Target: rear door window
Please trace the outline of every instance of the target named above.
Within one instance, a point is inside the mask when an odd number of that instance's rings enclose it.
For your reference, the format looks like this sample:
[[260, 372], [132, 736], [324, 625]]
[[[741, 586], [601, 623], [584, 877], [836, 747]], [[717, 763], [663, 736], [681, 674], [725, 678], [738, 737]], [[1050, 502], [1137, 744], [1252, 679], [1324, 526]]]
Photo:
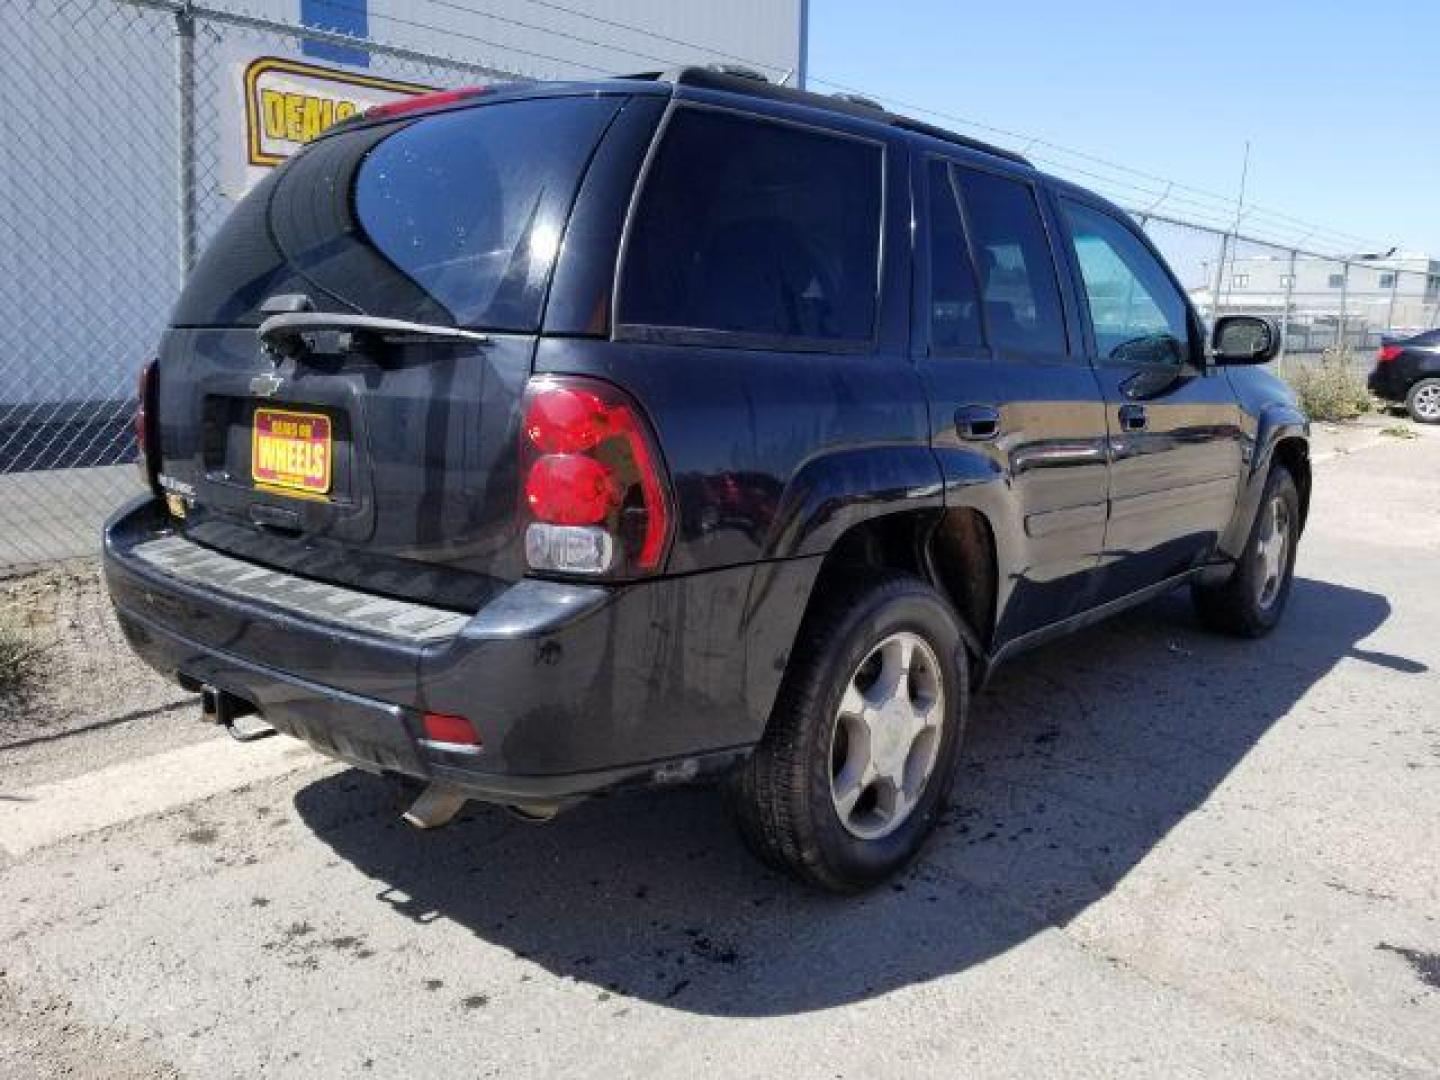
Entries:
[[253, 192], [232, 215], [197, 268], [175, 315], [177, 325], [255, 324], [260, 303], [274, 291], [305, 291], [322, 307], [342, 306], [373, 315], [499, 330], [532, 331], [538, 327], [545, 291], [573, 198], [593, 149], [624, 99], [613, 97], [562, 97], [503, 102], [327, 136], [301, 152]]
[[1042, 358], [1067, 354], [1064, 316], [1053, 259], [1033, 188], [1025, 182], [974, 169], [958, 167], [954, 170], [966, 204], [976, 258], [985, 323], [991, 345], [1001, 350]]
[[883, 147], [869, 140], [712, 109], [687, 107], [674, 111], [654, 157], [627, 238], [616, 321], [629, 331], [641, 327], [813, 342], [869, 342], [876, 320], [883, 176]]

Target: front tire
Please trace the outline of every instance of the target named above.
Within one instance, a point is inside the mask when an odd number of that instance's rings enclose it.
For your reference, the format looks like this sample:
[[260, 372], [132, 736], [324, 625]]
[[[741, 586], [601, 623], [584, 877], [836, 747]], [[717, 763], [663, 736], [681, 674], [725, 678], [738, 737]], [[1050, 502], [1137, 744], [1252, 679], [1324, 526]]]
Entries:
[[1407, 395], [1405, 405], [1410, 416], [1417, 422], [1431, 424], [1440, 423], [1440, 378], [1427, 378], [1416, 382], [1410, 389]]
[[1295, 481], [1286, 466], [1276, 464], [1269, 473], [1249, 539], [1229, 579], [1217, 586], [1197, 584], [1192, 588], [1192, 599], [1201, 622], [1211, 630], [1237, 637], [1258, 638], [1270, 633], [1280, 621], [1290, 593], [1300, 528], [1300, 501]]
[[833, 892], [853, 892], [877, 884], [906, 865], [919, 850], [949, 798], [968, 705], [968, 664], [956, 614], [935, 589], [916, 578], [886, 573], [823, 600], [805, 619], [762, 744], [727, 784], [727, 797], [743, 837], [761, 858], [812, 885]]

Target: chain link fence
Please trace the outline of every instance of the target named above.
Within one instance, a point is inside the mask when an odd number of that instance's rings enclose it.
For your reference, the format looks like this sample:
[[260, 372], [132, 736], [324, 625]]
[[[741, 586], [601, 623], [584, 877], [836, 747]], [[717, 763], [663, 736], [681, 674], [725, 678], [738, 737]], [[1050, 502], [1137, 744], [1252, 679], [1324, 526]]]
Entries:
[[1369, 370], [1374, 352], [1385, 340], [1405, 337], [1440, 326], [1440, 262], [1424, 256], [1391, 252], [1346, 256], [1327, 255], [1141, 211], [1132, 211], [1177, 273], [1200, 313], [1210, 320], [1224, 314], [1255, 314], [1274, 318], [1283, 328], [1282, 368], [1312, 362], [1328, 351], [1338, 350], [1358, 369]]
[[[0, 7], [0, 55], [13, 104], [0, 112], [0, 134], [8, 151], [0, 161], [0, 574], [94, 553], [103, 517], [139, 489], [132, 426], [135, 375], [161, 331], [186, 272], [234, 204], [223, 190], [222, 152], [228, 133], [221, 110], [239, 56], [299, 54], [304, 44], [356, 45], [341, 35], [181, 0], [5, 0]], [[1417, 259], [1336, 258], [1247, 239], [1237, 233], [1137, 209], [1134, 213], [1173, 264], [1202, 314], [1259, 313], [1279, 318], [1286, 328], [1286, 362], [1301, 362], [1339, 341], [1363, 363], [1382, 337], [1434, 327], [1440, 317], [1440, 265]], [[436, 88], [519, 77], [561, 77], [583, 68], [534, 51], [488, 48], [460, 34], [469, 56], [449, 56], [369, 38], [363, 42], [373, 75]]]
[[[341, 35], [172, 0], [4, 0], [0, 14], [0, 64], [6, 72], [12, 105], [0, 111], [0, 136], [7, 151], [0, 163], [0, 575], [95, 553], [103, 518], [141, 489], [133, 428], [136, 375], [162, 330], [188, 269], [235, 203], [222, 190], [223, 95], [233, 91], [237, 56], [299, 55], [305, 42], [346, 42]], [[522, 76], [501, 66], [366, 41], [370, 75], [436, 88]]]

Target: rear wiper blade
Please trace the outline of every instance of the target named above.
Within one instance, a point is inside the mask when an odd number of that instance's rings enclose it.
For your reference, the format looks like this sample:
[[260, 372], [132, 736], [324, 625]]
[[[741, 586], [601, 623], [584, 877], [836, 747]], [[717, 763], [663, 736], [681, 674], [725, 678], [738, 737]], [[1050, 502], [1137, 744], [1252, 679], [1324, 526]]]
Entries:
[[446, 341], [476, 344], [490, 344], [492, 340], [488, 335], [454, 327], [378, 317], [341, 313], [285, 312], [269, 316], [258, 326], [257, 335], [263, 347], [288, 355], [311, 351], [305, 335], [329, 333], [367, 336], [386, 341]]

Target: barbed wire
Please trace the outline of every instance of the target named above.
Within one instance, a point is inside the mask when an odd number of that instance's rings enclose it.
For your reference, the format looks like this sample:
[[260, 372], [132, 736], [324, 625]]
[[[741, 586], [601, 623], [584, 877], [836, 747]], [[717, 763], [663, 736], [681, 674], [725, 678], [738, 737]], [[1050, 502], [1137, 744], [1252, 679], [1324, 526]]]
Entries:
[[[857, 93], [899, 106], [903, 109], [941, 118], [963, 126], [1013, 140], [1021, 145], [1022, 153], [1039, 146], [1165, 185], [1164, 192], [1184, 191], [1222, 205], [1224, 213], [1233, 213], [1233, 197], [1152, 173], [1042, 138], [1003, 128], [961, 115], [859, 88], [812, 73], [808, 77], [813, 82], [844, 93]], [[781, 73], [786, 70], [778, 65], [759, 61], [721, 49], [654, 31], [648, 28], [583, 11], [551, 0], [523, 0], [530, 4], [617, 29]], [[1309, 236], [1318, 236], [1368, 246], [1377, 246], [1360, 235], [1335, 229], [1282, 212], [1251, 204], [1245, 208], [1251, 214], [1275, 219], [1309, 230]], [[485, 14], [454, 0], [424, 0], [434, 6], [471, 14]], [[649, 56], [663, 63], [672, 63], [676, 60]], [[1052, 158], [1045, 159], [1053, 164], [1064, 164]], [[620, 50], [642, 56], [622, 46]]]
[[[1135, 193], [1154, 210], [1164, 205], [1183, 206], [1204, 226], [1218, 228], [1237, 215], [1234, 198], [1047, 139], [820, 75], [810, 72], [809, 81], [834, 91], [870, 97], [898, 111], [933, 117], [1013, 143], [1037, 162], [1087, 178], [1095, 183]], [[1252, 223], [1249, 230], [1261, 241], [1285, 245], [1309, 242], [1334, 245], [1339, 253], [1385, 249], [1395, 246], [1252, 203], [1242, 207], [1239, 216]], [[347, 0], [313, 0], [317, 5], [334, 10], [366, 14], [368, 18], [505, 50], [563, 66], [578, 67], [595, 74], [613, 74], [611, 70], [570, 57], [561, 57], [419, 19], [370, 10]], [[644, 50], [622, 42], [603, 41], [554, 26], [538, 24], [452, 0], [423, 0], [432, 7], [527, 30], [588, 47], [618, 52], [668, 67], [684, 63], [686, 58]], [[780, 74], [789, 73], [779, 65], [548, 0], [523, 0], [529, 4], [591, 23]], [[1075, 165], [1076, 160], [1163, 187], [1147, 186]], [[355, 35], [356, 44], [363, 46], [365, 39]], [[1049, 152], [1034, 154], [1036, 146]]]

